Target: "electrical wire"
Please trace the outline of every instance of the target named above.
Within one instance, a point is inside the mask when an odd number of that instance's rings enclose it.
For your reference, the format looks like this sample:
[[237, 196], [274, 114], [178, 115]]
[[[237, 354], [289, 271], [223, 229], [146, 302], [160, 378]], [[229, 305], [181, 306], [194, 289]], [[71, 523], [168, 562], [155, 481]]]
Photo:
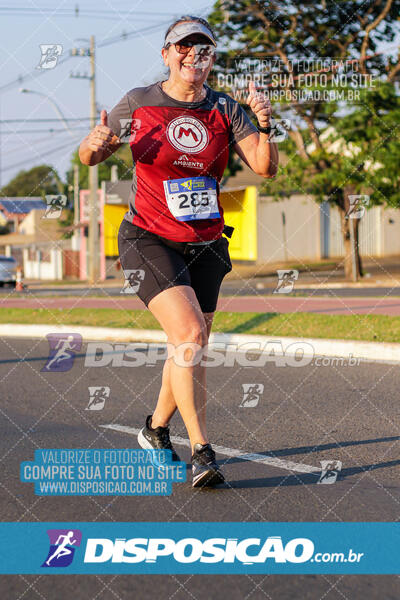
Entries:
[[[123, 32], [121, 34], [105, 39], [96, 45], [96, 48], [101, 48], [133, 38], [149, 32], [149, 31], [154, 32], [164, 27], [170, 23], [170, 18], [169, 20], [161, 23], [148, 26], [142, 29]], [[20, 86], [23, 82], [29, 79], [40, 76], [48, 72], [50, 69], [42, 69], [38, 70], [36, 68], [26, 75], [20, 76], [16, 79], [0, 87], [0, 92], [4, 92], [18, 85]], [[67, 55], [61, 56], [58, 60], [57, 65], [63, 64], [73, 58], [69, 50]]]
[[[68, 143], [58, 147], [54, 148], [51, 149], [46, 152], [41, 153], [41, 157], [56, 153], [57, 152], [66, 148], [71, 148], [71, 146], [73, 142], [72, 141], [68, 142]], [[12, 169], [21, 166], [26, 166], [27, 161], [26, 160], [15, 163], [13, 165], [9, 165], [1, 169], [0, 170], [1, 173]], [[78, 146], [78, 141], [76, 143]]]
[[[49, 133], [56, 133], [63, 132], [67, 133], [66, 129], [48, 129], [38, 129], [32, 130], [28, 129], [22, 130], [8, 130], [0, 129], [0, 135], [8, 134], [9, 135], [15, 134], [22, 135], [26, 134]], [[76, 127], [70, 130], [72, 132], [80, 130], [87, 130], [87, 127]]]
[[57, 8], [55, 12], [53, 7], [0, 7], [0, 11], [14, 13], [19, 16], [23, 13], [23, 16], [34, 16], [38, 14], [40, 16], [47, 12], [48, 12], [53, 16], [75, 16], [77, 17], [86, 15], [89, 16], [95, 16], [99, 14], [108, 15], [113, 15], [118, 14], [123, 16], [128, 15], [134, 16], [138, 15], [147, 16], [165, 16], [172, 17], [177, 13], [171, 12], [160, 12], [136, 10], [133, 14], [131, 10], [125, 10], [115, 9], [117, 10], [101, 9], [80, 8], [77, 10], [74, 8]]
[[71, 121], [89, 121], [91, 117], [82, 117], [80, 118], [41, 118], [25, 120], [23, 119], [9, 119], [1, 120], [0, 118], [0, 124], [7, 123], [23, 123], [27, 122], [31, 123], [36, 122], [40, 123], [43, 122], [48, 122]]

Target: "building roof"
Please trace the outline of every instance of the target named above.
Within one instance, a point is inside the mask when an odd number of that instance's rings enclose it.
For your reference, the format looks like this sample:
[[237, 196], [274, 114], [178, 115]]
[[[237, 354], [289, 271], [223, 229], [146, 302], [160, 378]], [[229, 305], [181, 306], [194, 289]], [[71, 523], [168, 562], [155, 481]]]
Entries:
[[[221, 191], [225, 191], [242, 190], [249, 186], [256, 186], [258, 189], [262, 183], [266, 181], [265, 178], [253, 172], [245, 163], [241, 162], [242, 170], [237, 171], [235, 175], [222, 180]], [[102, 186], [106, 196], [105, 204], [128, 204], [128, 200], [132, 190], [132, 179], [125, 180], [109, 181], [102, 181]], [[288, 158], [283, 152], [279, 152], [280, 163], [284, 165], [288, 162]]]
[[129, 197], [132, 191], [132, 178], [127, 180], [107, 181], [102, 181], [102, 186], [106, 196], [105, 201], [106, 204], [128, 204]]
[[44, 247], [52, 249], [59, 248], [71, 248], [71, 239], [53, 239], [47, 236], [45, 237], [39, 234], [28, 235], [17, 233], [9, 233], [11, 234], [0, 235], [0, 248], [3, 248], [8, 245], [14, 247], [28, 247], [33, 245], [37, 247]]
[[46, 204], [41, 197], [5, 197], [0, 199], [0, 208], [6, 211], [10, 214], [28, 214], [31, 210], [38, 209], [42, 209], [46, 208]]
[[221, 191], [230, 191], [236, 189], [244, 189], [248, 186], [254, 186], [259, 187], [264, 180], [262, 176], [255, 174], [252, 169], [242, 162], [241, 161], [242, 170], [237, 171], [234, 176], [228, 177], [225, 181], [223, 180], [221, 187]]

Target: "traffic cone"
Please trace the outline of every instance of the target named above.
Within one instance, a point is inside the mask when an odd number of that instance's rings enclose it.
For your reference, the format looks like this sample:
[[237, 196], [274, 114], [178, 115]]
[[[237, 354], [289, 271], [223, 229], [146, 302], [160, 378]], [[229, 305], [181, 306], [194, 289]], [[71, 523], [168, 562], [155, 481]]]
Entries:
[[15, 291], [24, 291], [24, 286], [22, 280], [22, 269], [21, 267], [17, 267], [16, 274], [16, 280]]

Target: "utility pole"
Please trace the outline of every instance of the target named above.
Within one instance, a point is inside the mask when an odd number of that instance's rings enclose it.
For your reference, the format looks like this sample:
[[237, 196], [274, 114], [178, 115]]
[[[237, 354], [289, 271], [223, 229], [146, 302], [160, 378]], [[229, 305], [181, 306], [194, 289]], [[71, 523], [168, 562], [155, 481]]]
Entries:
[[354, 225], [355, 227], [354, 219], [349, 218], [349, 222], [350, 238], [351, 248], [351, 252], [352, 274], [352, 281], [357, 283], [358, 279], [357, 267], [356, 256], [356, 249], [355, 244]]
[[80, 220], [79, 201], [79, 166], [75, 164], [73, 170], [74, 174], [73, 185], [74, 207], [74, 231], [72, 239], [73, 246], [73, 250], [80, 250], [80, 232], [77, 226]]
[[[0, 136], [0, 189], [2, 186], [1, 187], [2, 177], [2, 170], [1, 155], [2, 151], [1, 138], [1, 134]], [[0, 117], [1, 115], [1, 103], [0, 105]], [[1, 126], [1, 122], [0, 120], [0, 124]], [[0, 100], [1, 102], [1, 98]]]
[[287, 244], [286, 225], [286, 216], [284, 211], [281, 212], [282, 222], [282, 226], [283, 242], [284, 256], [284, 260], [286, 263], [288, 259], [287, 250]]
[[[99, 245], [99, 223], [98, 198], [97, 194], [98, 186], [98, 165], [89, 167], [89, 187], [90, 191], [89, 208], [89, 267], [88, 271], [89, 279], [89, 283], [93, 284], [98, 281], [99, 277], [100, 250]], [[93, 35], [90, 38], [90, 65], [91, 69], [90, 82], [91, 93], [90, 120], [91, 129], [95, 128], [97, 119], [95, 73], [95, 39]]]
[[[97, 194], [98, 186], [98, 166], [89, 166], [89, 215], [88, 238], [88, 278], [90, 284], [94, 284], [99, 280], [100, 270], [100, 254], [99, 231], [99, 221], [98, 198]], [[97, 118], [96, 95], [95, 62], [95, 39], [93, 35], [90, 38], [90, 48], [72, 49], [71, 54], [74, 56], [90, 56], [90, 76], [78, 74], [70, 76], [74, 78], [90, 80], [90, 126], [92, 130], [96, 125]]]

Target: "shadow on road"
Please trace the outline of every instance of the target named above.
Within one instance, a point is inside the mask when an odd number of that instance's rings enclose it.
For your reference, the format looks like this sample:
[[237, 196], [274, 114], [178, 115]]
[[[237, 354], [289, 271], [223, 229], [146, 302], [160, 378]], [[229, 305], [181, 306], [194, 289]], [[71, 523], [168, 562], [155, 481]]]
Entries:
[[[230, 480], [229, 483], [219, 487], [218, 489], [222, 489], [222, 487], [231, 488], [259, 488], [280, 487], [316, 484], [320, 476], [320, 473], [310, 474], [296, 474], [292, 473], [286, 476], [271, 477], [234, 481]], [[342, 470], [338, 475], [337, 482], [342, 481], [348, 477], [362, 473], [384, 468], [392, 467], [400, 465], [400, 460], [390, 461], [357, 467], [352, 467]], [[226, 461], [225, 465], [233, 461]]]
[[[315, 485], [320, 476], [320, 472], [309, 474], [291, 473], [285, 476], [268, 477], [264, 478], [234, 481], [230, 480], [226, 485], [219, 487], [232, 488], [259, 488], [280, 487], [304, 485]], [[337, 482], [342, 481], [350, 477], [358, 474], [365, 473], [379, 469], [394, 467], [400, 465], [400, 460], [394, 460], [384, 462], [345, 468], [340, 471], [337, 478]], [[219, 464], [225, 466], [235, 462], [249, 462], [238, 459], [229, 459], [225, 461], [218, 461]], [[397, 438], [389, 438], [392, 439], [399, 439]]]
[[344, 447], [364, 445], [374, 443], [392, 442], [400, 440], [400, 436], [391, 436], [389, 437], [377, 438], [362, 440], [344, 441], [320, 445], [297, 447], [298, 448], [288, 448], [273, 450], [266, 452], [257, 452], [257, 454], [274, 457], [287, 456], [299, 454], [306, 454]]

